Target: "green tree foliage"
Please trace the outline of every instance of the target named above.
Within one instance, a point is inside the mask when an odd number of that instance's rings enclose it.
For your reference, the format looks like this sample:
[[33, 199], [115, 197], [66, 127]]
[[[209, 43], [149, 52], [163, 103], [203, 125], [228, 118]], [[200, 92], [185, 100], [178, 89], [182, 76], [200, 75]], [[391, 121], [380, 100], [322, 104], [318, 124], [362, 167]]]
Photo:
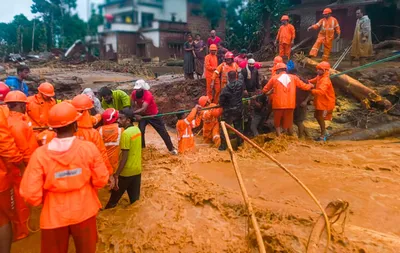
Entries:
[[285, 11], [289, 5], [289, 0], [250, 0], [246, 1], [236, 0], [229, 0], [227, 6], [227, 14], [226, 18], [227, 22], [227, 37], [226, 39], [230, 48], [235, 49], [245, 48], [252, 51], [258, 50], [263, 44], [268, 43], [276, 31], [279, 25], [279, 21], [281, 16]]
[[104, 17], [103, 19], [102, 13], [96, 13], [96, 11], [93, 5], [92, 4], [91, 11], [91, 16], [89, 20], [88, 21], [88, 31], [89, 35], [93, 35], [97, 34], [97, 29], [99, 25], [103, 24]]
[[202, 10], [204, 17], [205, 17], [209, 20], [211, 25], [211, 29], [215, 29], [218, 25], [220, 18], [221, 20], [222, 12], [221, 3], [217, 0], [203, 0], [202, 3]]

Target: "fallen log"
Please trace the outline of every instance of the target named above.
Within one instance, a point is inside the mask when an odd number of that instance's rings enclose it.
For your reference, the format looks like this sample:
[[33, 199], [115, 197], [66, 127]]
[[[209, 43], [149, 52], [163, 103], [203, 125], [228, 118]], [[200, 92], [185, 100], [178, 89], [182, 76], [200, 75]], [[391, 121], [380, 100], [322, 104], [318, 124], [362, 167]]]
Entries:
[[352, 140], [356, 141], [360, 140], [379, 139], [396, 135], [396, 134], [400, 134], [400, 121], [396, 121], [386, 124], [382, 125], [372, 128], [358, 131], [347, 135], [337, 136], [330, 138], [332, 140]]
[[383, 48], [391, 46], [400, 47], [400, 40], [388, 40], [381, 42], [377, 44], [376, 44], [373, 46], [374, 50]]
[[[334, 86], [338, 87], [344, 91], [353, 95], [357, 99], [362, 102], [365, 107], [369, 109], [371, 106], [371, 102], [376, 103], [380, 107], [382, 107], [387, 110], [392, 106], [391, 102], [386, 99], [382, 97], [375, 91], [367, 87], [357, 80], [345, 74], [342, 74], [338, 71], [331, 69], [329, 74], [336, 76], [331, 80]], [[312, 71], [316, 72], [316, 67], [318, 62], [311, 59], [301, 54], [297, 54], [292, 58], [300, 65]]]

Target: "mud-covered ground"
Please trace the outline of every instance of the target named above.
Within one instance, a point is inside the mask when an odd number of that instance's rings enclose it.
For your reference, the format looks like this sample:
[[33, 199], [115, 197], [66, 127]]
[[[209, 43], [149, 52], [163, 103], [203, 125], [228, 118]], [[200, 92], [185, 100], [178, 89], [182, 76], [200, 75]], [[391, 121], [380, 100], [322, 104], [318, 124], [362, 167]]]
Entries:
[[[125, 195], [116, 209], [100, 211], [98, 218], [99, 241], [98, 252], [257, 252], [256, 241], [230, 160], [227, 152], [220, 152], [201, 143], [201, 138], [196, 140], [199, 144], [197, 153], [177, 157], [168, 155], [160, 137], [153, 131], [147, 132], [150, 145], [143, 153], [144, 164], [142, 176], [142, 187], [141, 200], [130, 206]], [[398, 226], [400, 214], [399, 192], [400, 168], [398, 161], [400, 155], [399, 140], [393, 139], [376, 141], [320, 143], [308, 142], [284, 138], [280, 141], [272, 140], [263, 147], [272, 154], [306, 184], [324, 206], [335, 199], [342, 199], [350, 203], [344, 234], [341, 234], [343, 217], [334, 225], [333, 240], [330, 252], [400, 252], [400, 230]], [[305, 252], [305, 246], [313, 225], [320, 215], [319, 210], [305, 192], [293, 180], [274, 164], [246, 145], [238, 151], [239, 166], [256, 213], [266, 247], [268, 252]], [[13, 252], [22, 252], [33, 253], [39, 252], [40, 232], [13, 245]], [[102, 203], [105, 204], [109, 196], [108, 190], [101, 190], [99, 194]], [[320, 245], [321, 253], [326, 243], [323, 234]]]
[[[196, 140], [197, 153], [177, 157], [169, 155], [160, 137], [150, 128], [146, 131], [149, 147], [143, 151], [142, 193], [140, 201], [130, 206], [126, 195], [115, 209], [102, 211], [98, 214], [98, 252], [258, 252], [256, 240], [230, 160], [227, 152], [221, 152], [203, 143], [199, 135]], [[400, 230], [398, 224], [400, 220], [400, 164], [400, 142], [398, 138], [370, 141], [317, 143], [310, 141], [300, 141], [293, 137], [276, 139], [272, 133], [255, 139], [264, 149], [272, 154], [310, 188], [324, 208], [329, 202], [339, 199], [349, 202], [350, 206], [342, 233], [344, 214], [334, 226], [330, 252], [400, 252]], [[246, 144], [237, 152], [239, 165], [260, 226], [267, 252], [304, 252], [309, 235], [320, 214], [318, 208], [298, 184], [274, 164]], [[180, 75], [172, 75], [149, 81], [161, 113], [190, 108], [195, 105], [197, 98], [205, 92], [204, 81], [185, 82]], [[336, 120], [330, 124], [329, 131], [333, 133], [358, 127], [363, 128], [394, 120], [397, 116], [389, 116], [378, 111], [366, 111], [352, 98], [344, 94], [339, 94], [337, 108], [334, 114]], [[130, 92], [133, 88], [132, 83], [126, 82], [140, 78], [133, 75], [106, 71], [90, 71], [83, 69], [71, 69], [61, 72], [57, 69], [33, 70], [38, 75], [67, 78], [71, 76], [82, 78], [82, 87], [90, 87], [95, 90], [105, 85]], [[40, 231], [13, 245], [12, 253], [40, 253]], [[310, 104], [306, 125], [316, 137], [318, 126], [313, 118], [313, 110]], [[102, 203], [106, 203], [110, 193], [104, 189], [98, 192]], [[32, 228], [37, 225], [38, 210], [36, 208], [31, 221]], [[321, 237], [319, 252], [323, 252], [326, 241], [324, 233]], [[172, 116], [164, 119], [172, 127], [176, 119]], [[370, 86], [382, 87], [390, 82], [379, 84], [377, 80]], [[370, 80], [376, 77], [367, 77], [365, 72], [361, 72], [362, 78]], [[176, 144], [175, 132], [170, 128], [172, 138]], [[390, 79], [396, 85], [398, 81], [391, 75]], [[69, 252], [74, 252], [72, 242]]]

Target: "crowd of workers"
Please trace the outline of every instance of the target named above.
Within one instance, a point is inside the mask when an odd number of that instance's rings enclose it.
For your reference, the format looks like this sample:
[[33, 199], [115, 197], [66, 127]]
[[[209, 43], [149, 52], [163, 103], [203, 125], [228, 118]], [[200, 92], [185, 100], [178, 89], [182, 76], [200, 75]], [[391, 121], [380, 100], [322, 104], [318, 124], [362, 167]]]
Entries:
[[[258, 71], [261, 65], [243, 50], [236, 56], [221, 46], [222, 41], [213, 30], [206, 44], [196, 38], [197, 42], [185, 46], [193, 57], [197, 57], [192, 46], [200, 47], [200, 51], [209, 50], [209, 54], [205, 56], [202, 66], [206, 80], [206, 92], [187, 116], [182, 112], [177, 113], [178, 120], [176, 126], [178, 149], [174, 147], [158, 109], [148, 83], [143, 80], [136, 81], [130, 96], [121, 90], [113, 90], [102, 86], [97, 97], [89, 87], [71, 100], [61, 101], [56, 100], [54, 86], [46, 81], [39, 85], [37, 94], [28, 97], [28, 87], [24, 81], [29, 74], [29, 68], [25, 66], [18, 67], [16, 77], [8, 77], [5, 83], [0, 83], [0, 252], [10, 252], [12, 242], [29, 236], [29, 218], [31, 206], [42, 206], [40, 219], [41, 239], [41, 252], [68, 252], [69, 236], [73, 237], [77, 252], [95, 252], [97, 239], [96, 216], [101, 206], [96, 191], [108, 185], [111, 190], [110, 198], [104, 209], [114, 208], [126, 191], [132, 204], [139, 199], [142, 168], [141, 154], [145, 144], [145, 131], [148, 123], [156, 130], [172, 155], [195, 150], [194, 129], [202, 124], [203, 140], [222, 150], [227, 149], [225, 136], [220, 129], [220, 120], [224, 121], [243, 133], [246, 124], [253, 136], [257, 136], [261, 125], [273, 113], [276, 136], [284, 133], [293, 134], [293, 123], [297, 125], [299, 138], [308, 134], [303, 124], [307, 111], [307, 102], [314, 97], [315, 117], [321, 127], [321, 133], [317, 140], [322, 141], [326, 140], [325, 120], [331, 120], [335, 102], [335, 94], [329, 75], [330, 65], [328, 61], [334, 30], [340, 36], [340, 28], [330, 9], [326, 9], [322, 20], [310, 28], [322, 30], [310, 53], [315, 56], [321, 44], [324, 44], [323, 61], [317, 65], [317, 76], [309, 81], [295, 75], [295, 70], [286, 65], [290, 57], [290, 48], [294, 41], [294, 27], [290, 25], [288, 15], [283, 17], [276, 41], [280, 50], [280, 56], [275, 57], [269, 81], [260, 77]], [[365, 42], [370, 40], [359, 26], [356, 30], [359, 36], [356, 41]], [[193, 73], [186, 73], [186, 69], [195, 65], [185, 67], [186, 78], [193, 78]], [[364, 22], [362, 13], [358, 13], [359, 23]], [[237, 135], [237, 145], [241, 145], [242, 141]], [[185, 59], [193, 59], [186, 54]], [[195, 71], [200, 77], [204, 74]]]

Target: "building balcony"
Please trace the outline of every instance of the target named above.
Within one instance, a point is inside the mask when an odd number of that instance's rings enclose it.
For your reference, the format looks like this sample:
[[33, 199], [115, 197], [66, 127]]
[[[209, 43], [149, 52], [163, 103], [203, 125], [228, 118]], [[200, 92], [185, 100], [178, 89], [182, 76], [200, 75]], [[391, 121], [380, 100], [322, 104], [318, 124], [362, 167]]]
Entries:
[[188, 30], [187, 23], [179, 22], [165, 21], [157, 20], [153, 20], [150, 27], [146, 27], [141, 29], [143, 31], [155, 30], [159, 30], [175, 32], [185, 32]]
[[136, 32], [139, 30], [139, 26], [138, 24], [134, 24], [116, 23], [112, 23], [110, 24], [106, 24], [98, 26], [98, 33], [117, 32]]

